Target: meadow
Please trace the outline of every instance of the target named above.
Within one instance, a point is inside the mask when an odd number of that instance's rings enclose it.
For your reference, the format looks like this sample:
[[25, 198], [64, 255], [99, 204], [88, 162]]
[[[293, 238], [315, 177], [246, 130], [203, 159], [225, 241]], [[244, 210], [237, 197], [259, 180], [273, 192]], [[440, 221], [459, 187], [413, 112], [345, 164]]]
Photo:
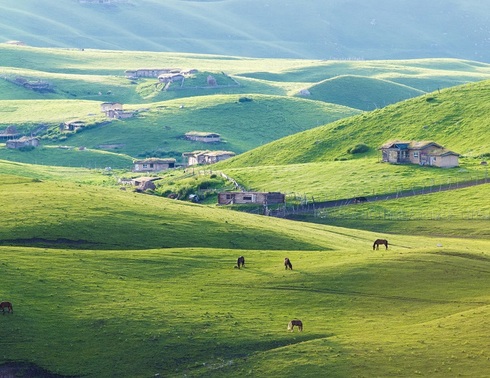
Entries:
[[[27, 131], [42, 122], [49, 126], [40, 148], [26, 152], [0, 149], [0, 218], [0, 297], [13, 303], [14, 313], [0, 316], [2, 348], [0, 363], [28, 362], [63, 376], [108, 377], [209, 377], [252, 376], [256, 377], [483, 376], [488, 374], [487, 328], [490, 305], [490, 238], [488, 234], [488, 184], [397, 200], [373, 202], [299, 216], [294, 220], [259, 216], [216, 206], [212, 196], [201, 205], [157, 196], [169, 190], [188, 193], [203, 186], [219, 185], [218, 173], [225, 172], [250, 190], [283, 191], [290, 201], [317, 201], [394, 193], [412, 189], [430, 188], [488, 177], [487, 166], [480, 164], [490, 154], [486, 120], [488, 81], [440, 90], [436, 88], [488, 78], [488, 65], [457, 60], [400, 61], [396, 73], [387, 62], [344, 62], [246, 59], [180, 54], [0, 47], [4, 74], [32, 75], [57, 83], [54, 91], [43, 94], [12, 87], [0, 79], [2, 128], [12, 123]], [[211, 167], [196, 167], [194, 176], [179, 169], [164, 174], [156, 191], [142, 194], [116, 184], [119, 178], [135, 176], [130, 170], [131, 161], [138, 156], [179, 156], [180, 152], [208, 148], [182, 139], [183, 132], [208, 127], [224, 136], [220, 149], [236, 149], [241, 155]], [[204, 72], [224, 71], [245, 84], [229, 93], [179, 95], [150, 92], [146, 79], [134, 85], [122, 76], [125, 69], [163, 64], [175, 67], [197, 67]], [[445, 169], [379, 163], [379, 145], [392, 138], [432, 139], [461, 154], [459, 168]], [[139, 112], [136, 118], [106, 123], [100, 114], [100, 102], [116, 100]], [[67, 117], [84, 119], [91, 125], [83, 132], [65, 135], [53, 132]], [[393, 96], [374, 100], [385, 108], [364, 112], [362, 98], [368, 89], [379, 88]], [[303, 320], [305, 332], [287, 332], [286, 325], [293, 317]], [[389, 239], [389, 250], [372, 251], [372, 241], [378, 237]], [[354, 84], [332, 102], [330, 90], [350, 81]], [[352, 154], [347, 151], [360, 142], [370, 148], [363, 154]], [[436, 91], [397, 103], [404, 92], [409, 97], [429, 88]], [[301, 88], [311, 88], [312, 98], [296, 97]], [[233, 268], [239, 255], [247, 258], [244, 269]], [[123, 147], [108, 152], [97, 146], [112, 143]], [[290, 257], [294, 270], [285, 272], [283, 258]], [[253, 101], [240, 103], [240, 96], [250, 97]]]

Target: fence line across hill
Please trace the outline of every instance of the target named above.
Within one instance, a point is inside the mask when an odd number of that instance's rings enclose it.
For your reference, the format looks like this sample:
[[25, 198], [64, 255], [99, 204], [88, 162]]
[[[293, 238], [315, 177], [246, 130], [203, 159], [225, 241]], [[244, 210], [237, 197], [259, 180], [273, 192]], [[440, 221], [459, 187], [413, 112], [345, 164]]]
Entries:
[[[488, 176], [481, 179], [474, 179], [467, 181], [436, 185], [422, 188], [416, 188], [378, 195], [366, 196], [362, 197], [363, 201], [370, 202], [387, 200], [434, 193], [445, 191], [460, 189], [468, 187], [490, 183]], [[268, 210], [267, 215], [279, 217], [286, 217], [290, 215], [310, 213], [317, 214], [319, 210], [323, 209], [334, 208], [355, 204], [360, 197], [347, 198], [329, 201], [316, 202], [314, 201], [302, 204], [286, 204], [282, 207], [277, 209]], [[474, 219], [477, 217], [473, 216], [468, 219]], [[484, 217], [480, 219], [489, 219]]]

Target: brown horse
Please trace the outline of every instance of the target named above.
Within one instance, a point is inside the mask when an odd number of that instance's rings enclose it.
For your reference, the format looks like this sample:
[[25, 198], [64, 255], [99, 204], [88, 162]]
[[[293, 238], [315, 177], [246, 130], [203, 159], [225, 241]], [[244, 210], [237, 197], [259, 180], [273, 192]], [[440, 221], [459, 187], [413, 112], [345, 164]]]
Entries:
[[387, 251], [388, 247], [388, 240], [382, 239], [376, 239], [374, 242], [373, 246], [373, 250], [379, 250], [379, 245], [385, 245]]
[[303, 325], [302, 321], [298, 319], [294, 319], [294, 320], [289, 321], [287, 329], [292, 332], [294, 331], [294, 326], [297, 326], [300, 332], [303, 331]]
[[240, 256], [237, 260], [237, 268], [240, 269], [240, 268], [245, 266], [245, 260], [244, 256]]
[[288, 267], [291, 271], [293, 268], [292, 269], [292, 264], [289, 259], [289, 258], [286, 257], [284, 261], [285, 268], [287, 271]]
[[5, 301], [0, 303], [0, 307], [2, 310], [4, 315], [5, 314], [5, 310], [6, 308], [8, 313], [13, 313], [13, 308], [11, 303]]

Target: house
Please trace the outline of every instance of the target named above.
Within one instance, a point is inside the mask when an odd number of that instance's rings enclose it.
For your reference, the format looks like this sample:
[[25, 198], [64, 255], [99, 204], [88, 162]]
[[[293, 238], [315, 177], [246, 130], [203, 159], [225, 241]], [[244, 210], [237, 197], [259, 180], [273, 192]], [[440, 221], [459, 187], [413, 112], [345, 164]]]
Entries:
[[223, 192], [218, 194], [218, 204], [222, 205], [237, 204], [259, 204], [263, 205], [278, 204], [285, 203], [285, 195], [281, 193], [277, 192]]
[[168, 83], [180, 81], [181, 82], [185, 79], [184, 75], [180, 73], [166, 73], [158, 76], [158, 78], [159, 82], [164, 83]]
[[220, 161], [225, 160], [232, 157], [236, 155], [234, 152], [228, 151], [212, 151], [207, 150], [203, 151], [197, 151], [185, 153], [182, 154], [184, 161], [187, 159], [187, 165], [210, 164], [216, 163]]
[[204, 132], [193, 131], [185, 133], [185, 138], [189, 140], [202, 142], [207, 143], [220, 142], [221, 138], [220, 134], [208, 132]]
[[458, 159], [460, 154], [455, 153], [432, 141], [390, 141], [381, 146], [380, 149], [382, 153], [382, 161], [385, 162], [397, 164], [412, 164], [427, 165], [446, 168], [455, 167], [459, 165]]
[[61, 131], [76, 131], [86, 126], [85, 122], [81, 120], [75, 119], [73, 120], [67, 121], [61, 124], [60, 127]]
[[177, 68], [141, 68], [134, 70], [125, 70], [125, 74], [128, 79], [149, 78], [156, 78], [160, 76], [160, 75], [181, 73], [181, 70]]
[[20, 133], [19, 133], [17, 129], [14, 125], [11, 125], [6, 128], [7, 129], [1, 130], [0, 131], [0, 139], [4, 139], [2, 140], [9, 139], [14, 139], [20, 136], [22, 134]]
[[22, 138], [8, 140], [6, 143], [6, 147], [12, 149], [20, 149], [24, 147], [35, 147], [39, 146], [39, 139], [37, 138], [23, 136]]
[[109, 118], [119, 119], [130, 118], [134, 116], [134, 112], [130, 111], [124, 111], [121, 103], [115, 102], [106, 102], [101, 104], [101, 111]]
[[133, 162], [133, 172], [157, 172], [167, 170], [175, 167], [176, 160], [172, 158], [163, 159], [157, 158], [147, 158], [149, 159], [137, 160]]

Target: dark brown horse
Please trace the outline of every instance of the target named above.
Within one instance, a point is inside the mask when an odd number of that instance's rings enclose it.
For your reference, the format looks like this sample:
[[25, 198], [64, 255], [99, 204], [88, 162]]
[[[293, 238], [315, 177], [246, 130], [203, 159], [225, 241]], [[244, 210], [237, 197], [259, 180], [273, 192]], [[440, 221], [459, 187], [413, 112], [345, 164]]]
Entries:
[[373, 244], [373, 250], [379, 250], [379, 245], [385, 245], [387, 251], [388, 247], [388, 240], [384, 239], [376, 239]]
[[245, 260], [244, 256], [240, 256], [237, 260], [237, 268], [240, 269], [240, 268], [245, 266]]
[[294, 331], [294, 326], [297, 326], [300, 332], [303, 331], [303, 325], [302, 321], [298, 319], [294, 319], [294, 320], [289, 321], [287, 329], [292, 332]]
[[4, 315], [5, 314], [5, 310], [6, 308], [8, 313], [13, 313], [13, 308], [11, 303], [5, 301], [0, 303], [0, 307], [2, 310]]
[[284, 261], [285, 268], [287, 271], [288, 267], [291, 271], [293, 268], [292, 269], [292, 264], [289, 259], [289, 258], [286, 257]]

